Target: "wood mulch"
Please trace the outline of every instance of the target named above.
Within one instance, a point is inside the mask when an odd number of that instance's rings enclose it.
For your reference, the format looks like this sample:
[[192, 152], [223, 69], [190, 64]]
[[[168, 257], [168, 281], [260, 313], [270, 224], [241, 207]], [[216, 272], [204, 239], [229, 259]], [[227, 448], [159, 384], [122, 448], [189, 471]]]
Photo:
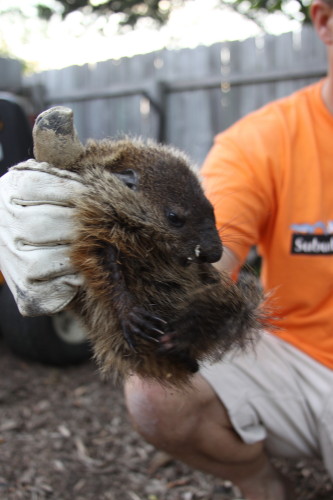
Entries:
[[[0, 340], [0, 500], [7, 500], [174, 500], [219, 499], [212, 491], [221, 483], [216, 478], [191, 469], [179, 462], [170, 460], [140, 438], [131, 427], [126, 412], [122, 390], [109, 382], [102, 381], [93, 362], [69, 368], [54, 368], [26, 362], [12, 355]], [[294, 464], [279, 463], [280, 469], [298, 484], [298, 500], [333, 500], [333, 486], [320, 464], [303, 462]]]

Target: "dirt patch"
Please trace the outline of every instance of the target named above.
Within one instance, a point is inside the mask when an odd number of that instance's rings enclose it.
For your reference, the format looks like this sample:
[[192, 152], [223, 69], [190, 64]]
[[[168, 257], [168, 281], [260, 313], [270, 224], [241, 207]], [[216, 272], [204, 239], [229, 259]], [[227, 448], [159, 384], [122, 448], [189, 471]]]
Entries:
[[[26, 362], [12, 355], [0, 340], [1, 386], [0, 391], [0, 500], [26, 500], [176, 500], [217, 499], [212, 490], [221, 482], [213, 477], [191, 469], [176, 461], [167, 461], [164, 456], [140, 438], [132, 428], [128, 420], [121, 388], [101, 380], [93, 363], [64, 369], [59, 369]], [[333, 487], [319, 463], [300, 462], [296, 464], [279, 463], [280, 469], [298, 484], [299, 500], [333, 500]]]

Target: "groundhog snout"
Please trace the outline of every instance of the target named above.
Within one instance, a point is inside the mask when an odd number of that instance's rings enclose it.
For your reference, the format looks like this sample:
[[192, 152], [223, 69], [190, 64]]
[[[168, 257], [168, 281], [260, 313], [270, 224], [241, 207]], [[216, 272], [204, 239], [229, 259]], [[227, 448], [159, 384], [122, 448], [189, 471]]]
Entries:
[[195, 257], [201, 262], [213, 263], [219, 261], [222, 255], [223, 250], [223, 246], [217, 230], [215, 226], [215, 221], [209, 220], [205, 220], [203, 226], [201, 226], [199, 233], [199, 241], [194, 250]]
[[181, 265], [187, 266], [193, 263], [213, 263], [219, 261], [222, 256], [223, 251], [223, 247], [221, 242], [219, 238], [214, 239], [210, 238], [202, 239], [201, 238], [200, 242], [192, 243], [188, 249], [186, 255], [180, 256], [180, 261]]
[[200, 262], [208, 262], [211, 264], [218, 261], [222, 256], [222, 245], [220, 245], [220, 248], [212, 248], [207, 251], [202, 253], [199, 257]]
[[214, 243], [216, 244], [211, 245], [211, 246], [204, 243], [198, 247], [197, 252], [197, 259], [201, 262], [213, 263], [219, 261], [222, 256], [223, 251], [222, 242], [218, 241]]

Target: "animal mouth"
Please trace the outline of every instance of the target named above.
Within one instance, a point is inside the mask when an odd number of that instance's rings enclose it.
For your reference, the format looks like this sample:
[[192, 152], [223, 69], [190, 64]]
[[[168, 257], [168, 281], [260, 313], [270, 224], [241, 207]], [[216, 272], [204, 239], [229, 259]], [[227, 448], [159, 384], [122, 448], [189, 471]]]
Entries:
[[208, 254], [205, 253], [201, 251], [200, 246], [201, 245], [197, 245], [195, 248], [194, 254], [186, 257], [182, 257], [180, 258], [180, 262], [182, 266], [187, 267], [192, 264], [197, 263], [195, 264], [202, 263], [213, 263], [219, 261], [222, 255], [222, 253], [223, 249], [221, 248]]
[[200, 244], [197, 244], [191, 254], [186, 256], [180, 256], [179, 261], [180, 265], [184, 267], [188, 267], [192, 264], [213, 263], [219, 261], [221, 257], [223, 252], [223, 248], [221, 244], [217, 246], [213, 246], [212, 248], [208, 249], [203, 249]]

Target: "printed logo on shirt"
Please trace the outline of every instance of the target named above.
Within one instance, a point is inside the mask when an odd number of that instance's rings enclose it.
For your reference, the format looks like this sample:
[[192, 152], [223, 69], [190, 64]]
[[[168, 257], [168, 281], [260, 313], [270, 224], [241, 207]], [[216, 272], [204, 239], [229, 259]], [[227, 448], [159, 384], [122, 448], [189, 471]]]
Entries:
[[306, 223], [302, 224], [292, 224], [290, 227], [292, 231], [291, 252], [292, 254], [313, 255], [333, 255], [333, 221], [329, 221], [327, 224], [321, 221], [319, 221], [314, 224], [310, 224]]

